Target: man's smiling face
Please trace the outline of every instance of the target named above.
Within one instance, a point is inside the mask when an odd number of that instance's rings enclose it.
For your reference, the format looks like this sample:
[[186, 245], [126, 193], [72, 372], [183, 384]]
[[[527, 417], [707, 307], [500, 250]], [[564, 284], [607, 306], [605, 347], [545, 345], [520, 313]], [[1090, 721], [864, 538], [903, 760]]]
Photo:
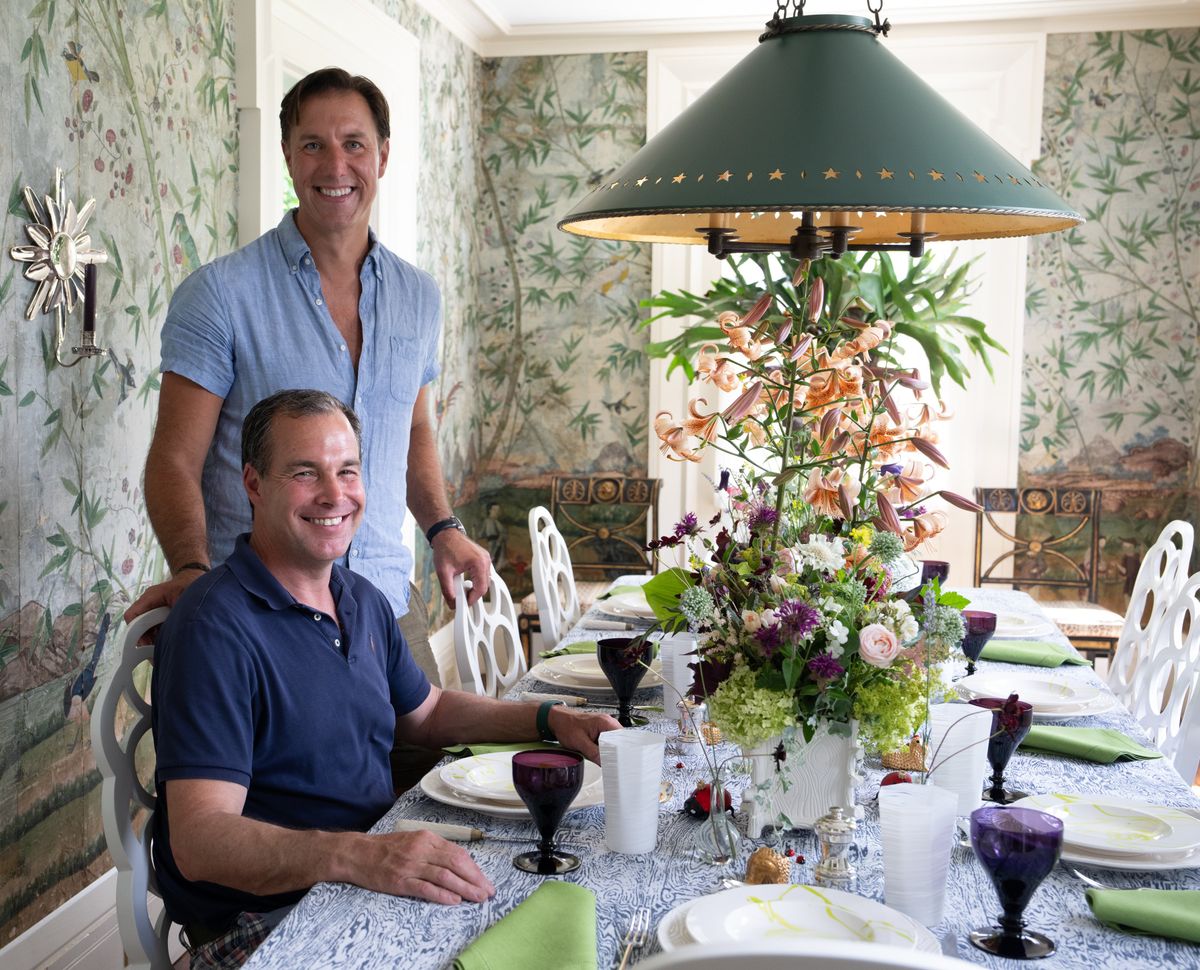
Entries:
[[386, 169], [389, 145], [385, 139], [381, 144], [373, 116], [365, 98], [355, 91], [329, 91], [307, 97], [300, 106], [298, 118], [282, 147], [299, 203], [298, 226], [312, 245], [315, 236], [322, 237], [350, 232], [365, 235], [379, 179]]
[[262, 475], [248, 464], [243, 472], [246, 489], [254, 509], [252, 545], [269, 566], [318, 572], [344, 556], [362, 518], [365, 501], [359, 449], [353, 429], [341, 412], [297, 417], [275, 416], [269, 433], [269, 469]]

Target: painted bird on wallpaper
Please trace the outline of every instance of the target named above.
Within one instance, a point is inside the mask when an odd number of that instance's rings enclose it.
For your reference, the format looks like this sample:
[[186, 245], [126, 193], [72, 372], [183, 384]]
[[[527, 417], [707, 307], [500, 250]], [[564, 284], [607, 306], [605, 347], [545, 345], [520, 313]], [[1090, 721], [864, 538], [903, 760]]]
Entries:
[[618, 415], [627, 410], [633, 410], [634, 406], [628, 403], [626, 399], [629, 397], [629, 391], [619, 399], [611, 402], [602, 399], [602, 403], [609, 411]]
[[63, 711], [67, 721], [76, 722], [79, 726], [79, 733], [72, 745], [72, 750], [79, 742], [83, 733], [83, 724], [89, 718], [85, 702], [95, 685], [95, 674], [98, 663], [104, 649], [110, 624], [110, 617], [106, 612], [101, 618], [91, 658], [64, 692]]
[[82, 46], [75, 41], [68, 41], [60, 54], [66, 62], [71, 79], [74, 84], [83, 81], [98, 82], [100, 77], [96, 71], [87, 68], [81, 54]]

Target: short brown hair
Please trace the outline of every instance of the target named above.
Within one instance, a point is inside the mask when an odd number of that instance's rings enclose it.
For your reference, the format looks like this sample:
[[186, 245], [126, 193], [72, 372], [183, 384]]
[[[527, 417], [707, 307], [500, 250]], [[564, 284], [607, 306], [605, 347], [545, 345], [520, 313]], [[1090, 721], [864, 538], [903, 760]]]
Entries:
[[260, 401], [253, 406], [243, 421], [241, 449], [243, 468], [247, 463], [261, 475], [269, 474], [271, 455], [271, 429], [275, 416], [297, 418], [326, 414], [341, 413], [347, 420], [354, 433], [361, 451], [361, 423], [355, 412], [338, 398], [324, 391], [309, 389], [291, 389], [278, 392]]
[[281, 102], [280, 121], [282, 140], [286, 143], [294, 126], [299, 120], [300, 109], [304, 101], [310, 97], [327, 92], [354, 92], [360, 94], [367, 103], [373, 117], [381, 144], [390, 137], [390, 113], [387, 101], [380, 89], [369, 79], [360, 75], [352, 75], [340, 68], [329, 67], [311, 73], [297, 82], [287, 93]]

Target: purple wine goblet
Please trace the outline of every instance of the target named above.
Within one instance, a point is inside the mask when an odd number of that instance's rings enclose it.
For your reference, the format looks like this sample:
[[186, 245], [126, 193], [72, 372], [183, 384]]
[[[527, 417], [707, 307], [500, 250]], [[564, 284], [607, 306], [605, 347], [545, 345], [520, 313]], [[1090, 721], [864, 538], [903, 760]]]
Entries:
[[616, 695], [618, 703], [618, 721], [624, 728], [647, 723], [645, 718], [633, 716], [631, 707], [634, 692], [648, 670], [654, 654], [654, 643], [643, 637], [621, 637], [598, 640], [597, 657], [599, 665], [606, 676]]
[[541, 835], [538, 849], [517, 855], [513, 861], [517, 869], [542, 875], [569, 873], [581, 865], [577, 856], [554, 849], [553, 838], [561, 819], [581, 788], [583, 776], [583, 756], [574, 750], [522, 750], [513, 755], [512, 770], [514, 787], [527, 807]]
[[961, 648], [968, 661], [967, 668], [967, 676], [973, 675], [976, 671], [975, 664], [987, 643], [991, 640], [995, 632], [997, 620], [995, 613], [973, 610], [963, 610], [962, 614], [967, 630], [961, 644]]
[[1056, 863], [1061, 852], [1063, 837], [1063, 823], [1053, 816], [1036, 810], [1017, 808], [984, 807], [975, 810], [970, 817], [971, 842], [976, 856], [991, 878], [1003, 911], [996, 925], [972, 931], [969, 936], [972, 946], [998, 956], [1016, 959], [1036, 959], [1055, 953], [1055, 944], [1046, 935], [1027, 929], [1023, 914], [1034, 892]]
[[992, 711], [991, 731], [988, 742], [987, 757], [992, 769], [991, 784], [983, 792], [983, 799], [1002, 805], [1009, 804], [1027, 796], [1027, 792], [1005, 789], [1004, 784], [1004, 772], [1013, 753], [1028, 734], [1032, 724], [1033, 706], [1019, 699], [1017, 694], [1011, 694], [1007, 699], [995, 698], [976, 698], [969, 701], [972, 705]]

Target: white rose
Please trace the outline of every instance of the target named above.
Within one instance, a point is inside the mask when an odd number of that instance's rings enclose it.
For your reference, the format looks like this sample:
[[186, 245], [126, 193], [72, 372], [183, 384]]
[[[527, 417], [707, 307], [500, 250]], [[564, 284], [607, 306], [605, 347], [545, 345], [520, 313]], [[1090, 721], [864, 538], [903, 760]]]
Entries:
[[861, 629], [859, 636], [859, 653], [863, 660], [869, 664], [881, 668], [889, 667], [899, 654], [900, 650], [899, 643], [894, 633], [881, 624], [871, 624]]
[[751, 634], [757, 631], [762, 625], [762, 617], [757, 611], [751, 610], [744, 610], [741, 615], [743, 625], [746, 631]]

